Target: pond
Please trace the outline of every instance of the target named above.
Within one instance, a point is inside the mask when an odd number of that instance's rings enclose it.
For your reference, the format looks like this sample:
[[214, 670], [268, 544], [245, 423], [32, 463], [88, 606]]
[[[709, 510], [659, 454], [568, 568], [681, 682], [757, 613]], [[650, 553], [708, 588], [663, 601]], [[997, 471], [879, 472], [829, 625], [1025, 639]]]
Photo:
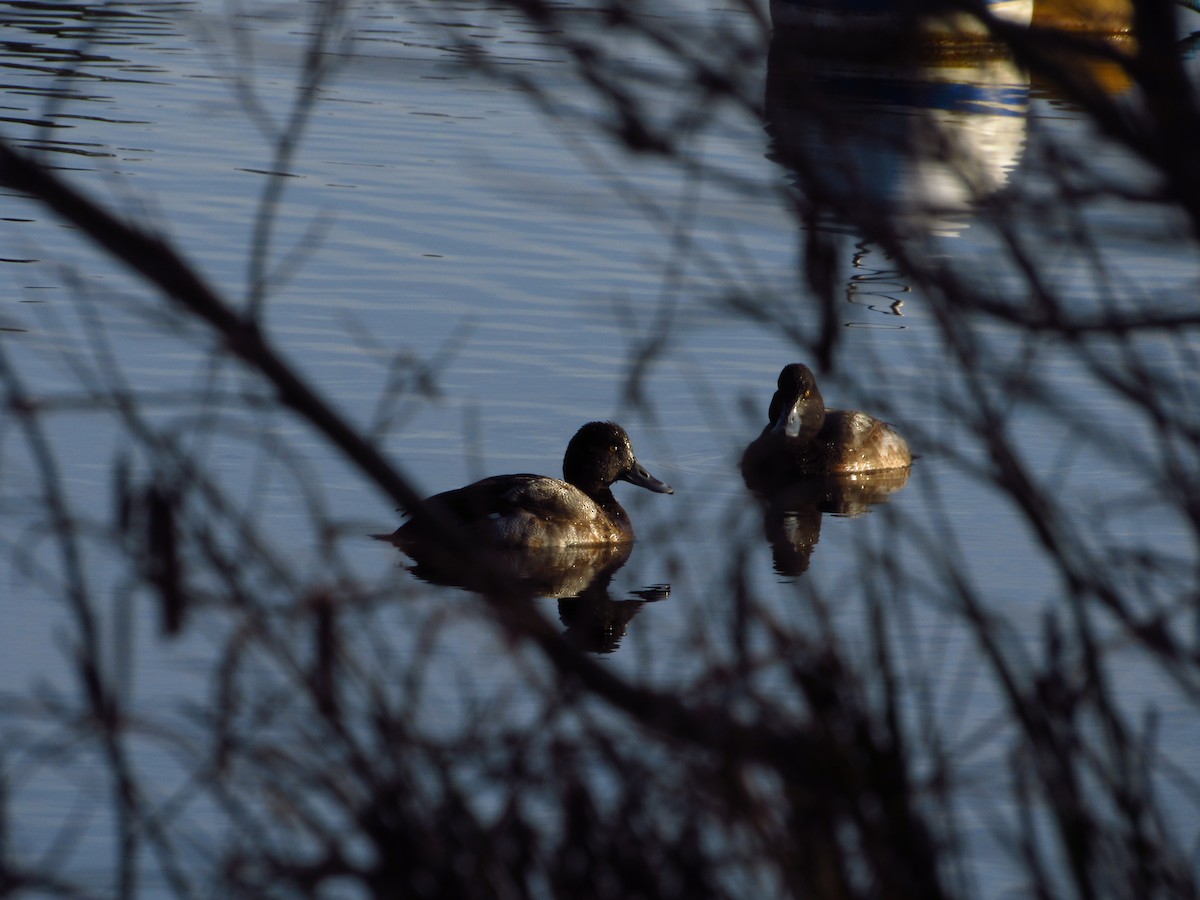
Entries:
[[[264, 332], [330, 403], [367, 432], [425, 495], [505, 471], [559, 474], [566, 441], [587, 420], [620, 421], [646, 468], [675, 488], [668, 496], [616, 485], [640, 537], [628, 558], [593, 585], [586, 576], [614, 560], [574, 562], [538, 606], [607, 670], [670, 693], [711, 690], [714, 670], [769, 651], [770, 637], [744, 633], [750, 616], [829, 641], [869, 671], [878, 648], [871, 619], [883, 605], [911, 722], [931, 723], [965, 779], [960, 830], [978, 892], [991, 897], [1019, 886], [994, 823], [1010, 816], [1008, 700], [949, 582], [952, 571], [1002, 627], [1004, 655], [1040, 660], [1052, 617], [1071, 614], [1062, 566], [1046, 546], [1073, 533], [1071, 572], [1119, 552], [1150, 610], [1195, 593], [1196, 529], [1160, 472], [1197, 466], [1119, 384], [1099, 381], [1090, 363], [1104, 351], [1173, 385], [1181, 421], [1198, 418], [1194, 330], [1159, 329], [1128, 343], [1118, 330], [1089, 344], [952, 308], [860, 223], [875, 214], [894, 222], [913, 259], [990, 297], [1001, 312], [1033, 290], [1004, 225], [1018, 231], [1042, 289], [1072, 314], [1189, 313], [1200, 272], [1188, 222], [1173, 206], [1151, 202], [1155, 173], [1098, 133], [1087, 114], [1005, 57], [989, 54], [900, 68], [812, 61], [781, 32], [749, 64], [734, 55], [764, 27], [740, 4], [677, 3], [660, 9], [655, 22], [732, 74], [734, 103], [689, 85], [660, 42], [596, 34], [616, 73], [637, 78], [639, 112], [673, 142], [672, 153], [632, 152], [613, 143], [620, 104], [580, 76], [579, 61], [506, 6], [358, 3], [339, 24], [310, 107], [297, 106], [312, 23], [309, 7], [174, 3], [11, 5], [0, 13], [5, 91], [2, 134], [129, 218], [161, 232], [235, 305], [262, 304]], [[160, 606], [134, 583], [120, 530], [122, 484], [211, 485], [222, 495], [189, 508], [212, 519], [211, 568], [197, 578], [199, 594], [223, 597], [222, 572], [236, 571], [247, 594], [274, 615], [335, 603], [345, 584], [371, 599], [342, 609], [344, 638], [385, 683], [400, 684], [421, 659], [425, 682], [408, 714], [434, 734], [454, 734], [483, 707], [503, 708], [510, 727], [539, 721], [545, 665], [512, 649], [472, 593], [420, 580], [385, 535], [402, 521], [394, 504], [216, 345], [200, 325], [169, 306], [34, 202], [7, 192], [0, 236], [1, 322], [7, 397], [35, 398], [54, 468], [48, 470], [14, 417], [0, 429], [0, 502], [5, 514], [2, 784], [16, 859], [62, 859], [64, 877], [119, 883], [105, 793], [91, 782], [104, 759], [75, 749], [55, 711], [73, 705], [81, 638], [72, 571], [59, 555], [45, 484], [55, 484], [77, 530], [102, 662], [146, 740], [134, 753], [160, 798], [201, 834], [219, 831], [219, 802], [187, 796], [232, 638], [242, 624], [237, 600], [188, 609], [180, 635], [166, 636]], [[796, 360], [813, 365], [829, 405], [865, 409], [896, 424], [919, 455], [908, 477], [868, 495], [805, 497], [781, 509], [750, 494], [737, 467], [742, 448], [763, 429], [778, 370]], [[1111, 643], [1118, 704], [1134, 717], [1158, 715], [1157, 752], [1185, 773], [1200, 731], [1191, 689], [1129, 647], [1112, 617], [1100, 616], [1098, 641]], [[1031, 525], [987, 439], [999, 431], [1019, 453], [1022, 472], [1047, 491], [1046, 532]], [[267, 655], [254, 661], [260, 717], [286, 692], [287, 674]], [[160, 428], [204, 473], [154, 460], [132, 433]], [[1163, 804], [1179, 834], [1197, 834], [1195, 797], [1182, 790]], [[787, 663], [763, 665], [761, 688], [785, 692]], [[147, 874], [146, 896], [178, 892], [170, 873]], [[563, 5], [563, 22], [576, 27], [599, 12]], [[1178, 582], [1156, 564], [1137, 571], [1139, 554], [1178, 565]], [[304, 126], [294, 150], [279, 151], [290, 121]], [[1130, 86], [1107, 70], [1100, 81], [1118, 99]]]

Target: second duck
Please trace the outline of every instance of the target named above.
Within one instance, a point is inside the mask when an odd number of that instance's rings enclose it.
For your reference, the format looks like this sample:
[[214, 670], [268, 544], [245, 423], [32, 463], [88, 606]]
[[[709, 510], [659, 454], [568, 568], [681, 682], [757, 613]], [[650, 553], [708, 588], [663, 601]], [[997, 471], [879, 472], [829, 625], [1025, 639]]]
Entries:
[[747, 481], [785, 479], [789, 477], [812, 475], [844, 475], [905, 468], [911, 465], [913, 457], [906, 440], [888, 424], [862, 411], [827, 409], [812, 372], [806, 365], [796, 363], [785, 366], [781, 372], [769, 408], [769, 421], [760, 436], [746, 448], [740, 463]]

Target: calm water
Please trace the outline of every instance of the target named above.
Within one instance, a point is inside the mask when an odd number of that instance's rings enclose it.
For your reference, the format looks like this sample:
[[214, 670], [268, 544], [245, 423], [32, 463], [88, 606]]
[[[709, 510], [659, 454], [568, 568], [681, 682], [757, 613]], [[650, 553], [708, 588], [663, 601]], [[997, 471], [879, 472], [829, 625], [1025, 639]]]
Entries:
[[[827, 401], [868, 407], [900, 425], [922, 456], [907, 485], [867, 515], [797, 518], [787, 524], [812, 554], [780, 573], [735, 465], [742, 446], [761, 428], [777, 371], [800, 353], [789, 334], [728, 310], [731, 296], [757, 297], [803, 335], [817, 326], [793, 272], [800, 235], [784, 204], [791, 173], [776, 163], [778, 142], [810, 140], [796, 132], [775, 58], [771, 93], [766, 63], [744, 74], [754, 96], [766, 96], [767, 123], [729, 109], [684, 143], [707, 168], [703, 176], [614, 151], [582, 124], [595, 113], [559, 55], [501, 11], [461, 9], [461, 29], [435, 29], [420, 8], [380, 3], [355, 11], [354, 43], [338, 47], [336, 72], [320, 94], [274, 215], [268, 319], [272, 335], [312, 381], [356, 422], [380, 424], [389, 454], [428, 493], [503, 471], [559, 472], [564, 444], [583, 421], [614, 417], [629, 429], [642, 462], [677, 490], [670, 498], [617, 486], [643, 538], [605, 591], [626, 631], [606, 663], [662, 684], [688, 683], [705, 652], [717, 652], [734, 614], [724, 582], [731, 545], [749, 543], [751, 575], [774, 612], [804, 619], [809, 590], [831, 601], [850, 645], [864, 610], [860, 586], [888, 580], [884, 560], [903, 558], [909, 576], [899, 587], [915, 658], [946, 678], [928, 700], [963, 740], [997, 713], [970, 635], [921, 593], [939, 574], [924, 558], [931, 546], [951, 547], [1018, 633], [1036, 634], [1058, 587], [1016, 511], [953, 458], [977, 455], [971, 434], [939, 402], [963, 387], [944, 378], [946, 353], [926, 307], [881, 251], [842, 229], [834, 241], [846, 302], [835, 371], [822, 380]], [[255, 218], [273, 159], [268, 133], [289, 115], [306, 25], [289, 6], [231, 22], [221, 2], [113, 5], [123, 15], [85, 34], [77, 11], [11, 7], [1, 13], [4, 136], [44, 153], [88, 191], [165, 230], [215, 285], [235, 299], [247, 297]], [[463, 612], [441, 641], [446, 673], [430, 704], [466, 702], [461, 690], [513, 677], [490, 628], [472, 619], [464, 594], [416, 582], [393, 547], [366, 538], [398, 524], [396, 511], [295, 420], [242, 405], [258, 389], [227, 365], [210, 367], [205, 339], [156, 310], [134, 285], [28, 202], [8, 196], [0, 228], [0, 340], [31, 392], [64, 399], [112, 376], [96, 347], [102, 335], [128, 383], [146, 392], [150, 419], [163, 423], [178, 413], [172, 398], [210, 383], [222, 421], [187, 440], [205, 450], [221, 482], [247, 505], [303, 583], [322, 583], [334, 566], [310, 523], [312, 503], [344, 526], [335, 564], [413, 603], [384, 612], [397, 658], [411, 651], [410, 626], [435, 607]], [[0, 665], [5, 690], [69, 684], [54, 556], [28, 517], [33, 466], [15, 432], [0, 429], [0, 494], [12, 551], [0, 563], [8, 625]], [[1018, 188], [1037, 198], [1045, 146], [1090, 147], [1089, 126], [1015, 68], [994, 62], [932, 72], [930, 84], [968, 86], [983, 99], [947, 117], [998, 194]], [[1171, 243], [1180, 225], [1155, 211], [1106, 202], [1087, 211], [1104, 244], [1110, 280], [1098, 283], [1091, 261], [1066, 255], [1049, 267], [1061, 293], [1083, 304], [1104, 296], [1194, 295], [1200, 270]], [[200, 701], [207, 650], [225, 626], [209, 619], [179, 641], [163, 643], [146, 611], [124, 605], [119, 575], [99, 556], [87, 560], [92, 575], [113, 592], [108, 635], [135, 621], [133, 654], [112, 639], [113, 659], [126, 658], [130, 691], [148, 705]], [[1018, 283], [939, 167], [871, 157], [877, 143], [810, 149], [864, 154], [883, 192], [939, 198], [943, 210], [912, 225], [926, 235], [923, 251], [1003, 289]], [[1139, 489], [1110, 457], [1074, 451], [1074, 421], [1018, 409], [1010, 425], [1047, 476], [1061, 479], [1063, 496], [1104, 511]], [[63, 414], [50, 428], [73, 506], [102, 523], [112, 520], [109, 470], [128, 446], [108, 416]], [[1117, 431], [1125, 408], [1082, 376], [1069, 354], [1021, 343], [1000, 327], [980, 332], [981, 354], [1015, 364], [1031, 351], [1048, 382], [1078, 400], [1073, 414]], [[829, 94], [852, 116], [890, 135], [935, 94], [851, 73], [830, 73]], [[519, 90], [465, 68], [451, 40], [463, 32], [498, 53], [509, 72], [541, 77], [560, 68], [559, 121], [544, 117]], [[22, 761], [29, 847], [39, 846], [83, 789]], [[1102, 521], [1123, 540], [1189, 549], [1185, 529], [1151, 504]], [[437, 395], [412, 397], [389, 388], [387, 364], [398, 355], [432, 364]], [[750, 29], [737, 11], [683, 2], [663, 16]], [[1100, 175], [1128, 177], [1133, 163], [1101, 146], [1087, 156]], [[694, 98], [664, 87], [655, 94], [665, 121], [683, 115]], [[1164, 736], [1171, 748], [1195, 747], [1200, 722], [1186, 717]], [[1155, 694], [1153, 675], [1130, 668], [1130, 703]], [[631, 360], [654, 348], [635, 402], [628, 393]], [[666, 73], [671, 68], [644, 48], [630, 47], [630, 62]], [[1188, 364], [1168, 346], [1161, 365]]]

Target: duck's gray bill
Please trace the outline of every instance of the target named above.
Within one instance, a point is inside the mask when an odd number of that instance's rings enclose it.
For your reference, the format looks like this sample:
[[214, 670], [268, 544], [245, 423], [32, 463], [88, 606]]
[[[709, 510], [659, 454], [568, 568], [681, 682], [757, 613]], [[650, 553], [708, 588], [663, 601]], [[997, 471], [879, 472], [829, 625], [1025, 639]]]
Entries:
[[673, 488], [669, 485], [652, 476], [642, 465], [636, 464], [630, 472], [623, 476], [623, 480], [635, 485], [660, 493], [673, 494]]

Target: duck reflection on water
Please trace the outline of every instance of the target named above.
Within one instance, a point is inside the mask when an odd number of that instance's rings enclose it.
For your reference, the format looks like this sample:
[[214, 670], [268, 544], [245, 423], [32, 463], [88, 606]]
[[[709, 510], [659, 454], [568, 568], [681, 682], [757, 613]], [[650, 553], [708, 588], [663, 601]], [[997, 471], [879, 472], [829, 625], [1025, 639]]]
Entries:
[[597, 576], [585, 590], [573, 596], [560, 596], [557, 603], [559, 619], [565, 629], [564, 637], [581, 650], [598, 654], [607, 654], [616, 650], [626, 633], [629, 623], [647, 602], [655, 602], [669, 599], [671, 589], [669, 584], [652, 585], [630, 592], [630, 596], [623, 599], [614, 598], [610, 589], [612, 577], [619, 566], [610, 568]]
[[814, 476], [795, 476], [773, 485], [748, 477], [744, 480], [762, 505], [764, 534], [771, 547], [775, 572], [787, 576], [797, 576], [807, 571], [814, 550], [819, 540], [823, 516], [827, 514], [848, 517], [864, 516], [874, 505], [886, 502], [907, 484], [912, 469], [905, 468], [866, 473]]
[[512, 586], [514, 594], [526, 597], [561, 597], [581, 595], [598, 579], [605, 576], [609, 578], [627, 562], [633, 547], [631, 543], [583, 547], [509, 548], [484, 548], [480, 553], [480, 566], [474, 567], [435, 551], [427, 545], [406, 544], [391, 538], [412, 562], [407, 568], [413, 576], [429, 584], [459, 588], [475, 592], [488, 592], [498, 583]]
[[483, 562], [488, 571], [478, 570], [448, 561], [444, 554], [423, 553], [420, 545], [404, 545], [390, 537], [385, 538], [399, 545], [413, 562], [408, 568], [413, 576], [428, 583], [483, 593], [496, 583], [496, 574], [516, 588], [516, 593], [525, 598], [544, 597], [557, 599], [559, 618], [565, 629], [564, 637], [582, 650], [595, 653], [610, 653], [618, 648], [630, 621], [646, 602], [665, 600], [670, 596], [670, 585], [652, 585], [630, 592], [629, 598], [617, 599], [612, 595], [611, 586], [614, 574], [626, 564], [633, 550], [633, 543], [590, 546], [527, 548], [493, 548], [483, 551]]

